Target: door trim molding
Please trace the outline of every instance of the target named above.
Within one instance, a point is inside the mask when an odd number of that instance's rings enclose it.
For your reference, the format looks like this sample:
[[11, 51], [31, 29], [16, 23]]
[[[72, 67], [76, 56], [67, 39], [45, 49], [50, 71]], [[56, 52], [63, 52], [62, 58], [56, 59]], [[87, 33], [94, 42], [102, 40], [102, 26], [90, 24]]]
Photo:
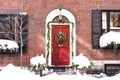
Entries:
[[48, 66], [54, 66], [52, 65], [51, 64], [51, 50], [52, 50], [51, 46], [51, 42], [52, 38], [51, 40], [51, 35], [52, 27], [51, 29], [52, 25], [69, 25], [70, 27], [70, 65], [67, 66], [71, 66], [73, 61], [74, 56], [76, 55], [75, 52], [75, 43], [74, 39], [75, 41], [74, 37], [75, 39], [74, 34], [74, 24], [72, 22], [66, 23], [55, 23], [49, 22], [47, 28], [47, 33], [46, 37], [47, 35], [46, 46], [46, 62]]
[[[55, 17], [59, 15], [59, 9], [55, 9], [53, 10], [47, 15], [46, 20], [46, 26], [45, 24], [46, 30], [46, 39], [45, 52], [46, 62], [48, 66], [52, 66], [51, 65], [49, 58], [50, 60], [50, 54], [49, 56], [51, 48], [50, 45], [51, 43], [50, 42], [51, 38], [50, 40], [51, 34], [50, 36], [51, 32], [52, 31], [48, 31], [50, 30], [50, 25], [55, 24], [60, 25], [65, 24], [63, 25], [68, 24], [71, 26], [72, 26], [72, 28], [70, 32], [70, 34], [73, 34], [72, 37], [73, 35], [72, 39], [73, 37], [73, 41], [70, 42], [73, 42], [72, 46], [74, 47], [71, 48], [73, 52], [72, 51], [73, 55], [72, 54], [73, 58], [70, 57], [71, 60], [69, 61], [71, 61], [70, 64], [71, 66], [72, 64], [72, 60], [74, 57], [75, 55], [76, 57], [76, 27], [75, 18], [73, 14], [69, 11], [65, 9], [62, 9], [61, 11], [61, 15], [65, 16], [69, 21], [68, 23], [52, 23], [52, 21]], [[71, 32], [72, 30], [72, 33]], [[71, 38], [71, 35], [70, 36]]]

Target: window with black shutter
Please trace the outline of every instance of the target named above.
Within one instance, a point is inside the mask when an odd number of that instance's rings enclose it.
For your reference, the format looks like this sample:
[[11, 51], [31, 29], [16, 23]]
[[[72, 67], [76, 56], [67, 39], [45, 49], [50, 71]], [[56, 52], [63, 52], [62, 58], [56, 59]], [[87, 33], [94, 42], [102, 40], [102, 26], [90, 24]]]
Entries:
[[93, 49], [97, 49], [100, 48], [99, 44], [99, 40], [100, 36], [110, 31], [119, 32], [120, 32], [120, 10], [93, 10], [92, 13], [92, 47]]

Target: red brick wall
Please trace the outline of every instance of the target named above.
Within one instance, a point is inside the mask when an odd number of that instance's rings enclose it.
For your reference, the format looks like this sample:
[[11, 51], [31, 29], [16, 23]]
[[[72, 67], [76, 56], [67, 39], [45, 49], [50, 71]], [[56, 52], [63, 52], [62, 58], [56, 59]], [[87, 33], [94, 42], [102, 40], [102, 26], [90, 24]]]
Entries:
[[[23, 64], [25, 65], [29, 63], [29, 59], [33, 56], [35, 56], [38, 54], [45, 54], [45, 22], [46, 18], [50, 11], [51, 11], [54, 9], [61, 7], [70, 11], [75, 16], [76, 20], [76, 54], [83, 53], [90, 59], [94, 60], [105, 60], [103, 59], [112, 60], [117, 59], [118, 61], [120, 54], [114, 54], [112, 50], [106, 50], [96, 49], [92, 49], [92, 27], [91, 20], [92, 22], [91, 15], [92, 17], [91, 13], [93, 9], [119, 9], [120, 7], [120, 5], [119, 0], [57, 0], [59, 1], [53, 0], [23, 0], [23, 6], [22, 8], [23, 10], [28, 12], [29, 20], [28, 24], [29, 23], [28, 27], [30, 28], [29, 31], [29, 33], [31, 33], [28, 38], [28, 50], [27, 54], [24, 54], [23, 57]], [[8, 54], [10, 55], [4, 54], [0, 54], [0, 66], [4, 66], [8, 64], [8, 63], [12, 63], [16, 65], [20, 65], [20, 55], [18, 54]], [[0, 0], [0, 9], [6, 10], [21, 9], [21, 0]], [[120, 51], [117, 52], [120, 53]]]

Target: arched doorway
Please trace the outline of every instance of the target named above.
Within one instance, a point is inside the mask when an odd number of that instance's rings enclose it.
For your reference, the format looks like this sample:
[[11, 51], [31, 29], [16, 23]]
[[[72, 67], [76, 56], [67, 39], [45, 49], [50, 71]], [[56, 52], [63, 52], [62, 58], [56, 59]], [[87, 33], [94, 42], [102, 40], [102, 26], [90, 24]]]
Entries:
[[75, 19], [72, 13], [67, 10], [63, 9], [56, 9], [52, 11], [48, 14], [48, 15], [46, 19], [46, 63], [50, 66], [70, 66], [72, 65], [72, 61], [74, 57], [76, 54], [76, 39], [75, 35], [76, 37], [75, 28]]

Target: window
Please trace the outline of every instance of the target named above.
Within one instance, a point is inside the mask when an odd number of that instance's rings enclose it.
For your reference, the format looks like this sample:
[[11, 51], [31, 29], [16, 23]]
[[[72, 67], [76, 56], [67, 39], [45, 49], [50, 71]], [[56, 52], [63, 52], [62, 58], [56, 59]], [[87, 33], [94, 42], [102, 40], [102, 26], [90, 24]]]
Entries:
[[4, 15], [6, 14], [2, 15], [1, 13], [0, 18], [0, 39], [6, 39], [13, 40], [17, 40], [15, 39], [16, 35], [15, 34], [17, 30], [16, 28], [15, 17], [14, 15]]
[[110, 12], [110, 27], [113, 28], [119, 28], [120, 26], [120, 12]]
[[[21, 42], [20, 39], [20, 30], [22, 30], [23, 45], [23, 52], [26, 52], [27, 48], [27, 43], [26, 45], [27, 41], [27, 38], [26, 40], [27, 36], [27, 26], [28, 20], [27, 13], [26, 12], [18, 11], [10, 11], [4, 10], [6, 11], [1, 10], [0, 13], [0, 39], [11, 40], [17, 42], [20, 47], [20, 43]], [[20, 50], [20, 49], [19, 47], [19, 52]], [[1, 53], [3, 53], [2, 51]]]
[[101, 35], [107, 32], [112, 31], [120, 32], [120, 11], [118, 10], [93, 10], [92, 13], [92, 47], [96, 49], [96, 48], [100, 48], [99, 45], [99, 39]]
[[102, 34], [106, 32], [113, 31], [120, 31], [120, 11], [102, 11], [102, 32], [103, 30]]
[[106, 12], [102, 12], [102, 28], [103, 32], [107, 32], [107, 13]]

